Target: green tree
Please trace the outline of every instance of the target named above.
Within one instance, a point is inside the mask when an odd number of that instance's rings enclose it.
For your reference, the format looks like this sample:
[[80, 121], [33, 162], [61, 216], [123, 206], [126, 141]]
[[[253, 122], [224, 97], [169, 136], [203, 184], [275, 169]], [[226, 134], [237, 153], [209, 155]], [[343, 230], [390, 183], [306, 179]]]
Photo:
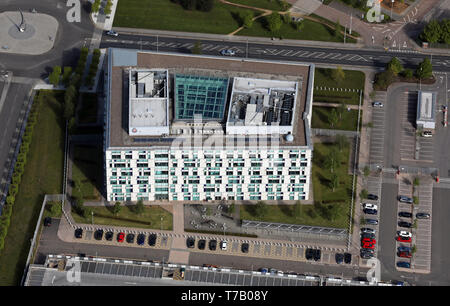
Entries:
[[368, 177], [370, 174], [370, 168], [367, 166], [365, 166], [363, 170], [363, 173], [365, 177]]
[[115, 202], [113, 209], [113, 213], [116, 217], [119, 214], [122, 208], [121, 203], [119, 202]]
[[212, 10], [214, 7], [214, 0], [196, 0], [196, 9], [204, 12], [208, 12]]
[[255, 216], [260, 218], [267, 214], [268, 209], [267, 204], [263, 201], [258, 201], [255, 205]]
[[362, 199], [366, 199], [368, 196], [368, 191], [366, 189], [362, 189], [360, 193], [360, 198]]
[[99, 11], [100, 6], [101, 2], [101, 0], [95, 0], [91, 7], [91, 11], [94, 13], [98, 13]]
[[440, 22], [441, 28], [441, 42], [446, 44], [450, 44], [450, 19], [445, 19]]
[[419, 177], [415, 177], [413, 181], [413, 185], [416, 187], [420, 185], [420, 181]]
[[253, 26], [253, 13], [250, 11], [245, 11], [243, 14], [242, 19], [243, 25], [244, 27], [249, 29], [250, 28]]
[[335, 191], [335, 189], [339, 187], [339, 176], [335, 173], [334, 172], [331, 176], [330, 187], [331, 187], [333, 192]]
[[61, 67], [59, 66], [55, 66], [53, 69], [52, 73], [49, 76], [49, 82], [56, 87], [59, 85], [61, 73]]
[[427, 24], [424, 29], [420, 37], [423, 40], [430, 43], [435, 43], [439, 41], [442, 35], [442, 31], [441, 26], [437, 20], [433, 20]]
[[403, 77], [404, 77], [408, 79], [414, 78], [413, 77], [414, 73], [413, 72], [411, 69], [405, 69], [405, 71], [404, 69], [402, 73]]
[[57, 202], [53, 203], [52, 203], [50, 207], [50, 213], [52, 217], [58, 217], [62, 210], [61, 206], [61, 203]]
[[337, 112], [335, 108], [332, 108], [331, 111], [328, 116], [328, 121], [331, 126], [331, 128], [334, 128], [337, 124], [339, 120], [339, 117]]
[[202, 54], [202, 45], [200, 41], [196, 41], [193, 47], [192, 48], [191, 52], [194, 54]]
[[68, 66], [65, 66], [63, 70], [64, 70], [62, 78], [62, 81], [65, 87], [69, 86], [70, 82], [70, 80], [72, 73], [72, 67]]
[[303, 20], [300, 20], [296, 22], [295, 25], [297, 31], [301, 31], [303, 30], [305, 25]]
[[68, 120], [74, 116], [75, 110], [75, 105], [73, 101], [71, 100], [64, 102], [63, 116], [65, 120]]
[[432, 66], [431, 62], [429, 58], [425, 58], [419, 65], [416, 71], [416, 74], [418, 78], [423, 79], [431, 78], [432, 76]]
[[142, 200], [138, 200], [136, 204], [135, 211], [138, 215], [141, 215], [144, 211], [144, 204]]
[[345, 104], [344, 103], [340, 103], [337, 108], [338, 116], [339, 114], [339, 119], [342, 120], [342, 117], [346, 111], [346, 107], [347, 108]]
[[340, 85], [345, 79], [345, 73], [341, 66], [336, 67], [338, 68], [332, 70], [331, 75], [332, 79]]
[[393, 57], [389, 63], [387, 65], [387, 70], [390, 71], [396, 76], [401, 72], [403, 71], [403, 66], [400, 61], [397, 57]]
[[348, 146], [349, 142], [346, 136], [339, 134], [340, 135], [336, 135], [336, 142], [338, 146], [340, 152], [341, 152]]
[[105, 6], [104, 11], [105, 15], [110, 15], [112, 11], [112, 4], [111, 0], [107, 0], [107, 2]]
[[273, 33], [273, 34], [278, 32], [279, 31], [281, 27], [283, 22], [279, 13], [275, 12], [273, 12], [273, 13], [266, 17], [267, 22], [269, 30], [269, 31]]
[[340, 152], [335, 148], [337, 147], [333, 147], [330, 151], [328, 155], [326, 156], [324, 164], [330, 171], [332, 173], [334, 173], [334, 170], [337, 169], [337, 168], [341, 161], [341, 156]]
[[93, 209], [91, 207], [87, 206], [83, 206], [82, 212], [83, 216], [85, 219], [92, 218], [93, 213]]

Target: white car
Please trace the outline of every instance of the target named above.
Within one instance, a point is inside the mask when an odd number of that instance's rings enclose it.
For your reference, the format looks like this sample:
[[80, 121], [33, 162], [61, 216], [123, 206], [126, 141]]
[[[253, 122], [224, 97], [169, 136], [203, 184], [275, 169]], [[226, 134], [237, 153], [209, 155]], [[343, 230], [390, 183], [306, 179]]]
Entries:
[[221, 50], [220, 53], [221, 55], [228, 56], [233, 56], [235, 55], [235, 51], [231, 49], [223, 49], [225, 50]]
[[370, 209], [377, 210], [377, 206], [376, 204], [368, 203], [362, 203], [363, 207], [363, 209]]
[[379, 102], [373, 102], [372, 105], [374, 107], [381, 107], [382, 108], [384, 106], [383, 103]]
[[422, 133], [422, 137], [432, 137], [433, 135], [431, 131], [425, 131]]
[[227, 242], [225, 241], [221, 241], [220, 246], [222, 251], [223, 249], [224, 251], [227, 250]]
[[108, 31], [105, 33], [110, 36], [115, 36], [116, 38], [119, 34], [116, 32], [112, 30]]
[[405, 231], [400, 231], [398, 232], [398, 236], [399, 236], [407, 238], [411, 238], [412, 236], [411, 232]]
[[361, 232], [364, 233], [371, 233], [375, 234], [376, 232], [376, 230], [371, 228], [361, 228]]

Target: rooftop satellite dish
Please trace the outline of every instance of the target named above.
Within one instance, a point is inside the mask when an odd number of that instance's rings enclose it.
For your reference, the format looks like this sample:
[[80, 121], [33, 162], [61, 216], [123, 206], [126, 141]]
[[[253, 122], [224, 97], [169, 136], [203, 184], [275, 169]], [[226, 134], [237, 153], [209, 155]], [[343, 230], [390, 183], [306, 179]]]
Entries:
[[285, 138], [287, 142], [293, 142], [294, 138], [292, 134], [287, 134]]

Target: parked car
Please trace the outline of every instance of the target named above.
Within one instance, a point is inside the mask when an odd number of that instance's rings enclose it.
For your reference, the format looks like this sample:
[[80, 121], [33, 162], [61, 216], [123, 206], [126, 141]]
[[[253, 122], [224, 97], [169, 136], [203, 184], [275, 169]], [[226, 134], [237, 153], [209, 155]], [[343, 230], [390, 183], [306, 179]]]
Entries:
[[80, 239], [81, 239], [83, 234], [83, 230], [81, 228], [77, 228], [74, 233], [75, 237], [75, 238]]
[[95, 240], [102, 240], [104, 232], [102, 229], [99, 229], [94, 232], [94, 236]]
[[376, 204], [368, 203], [363, 203], [362, 206], [363, 204], [363, 209], [368, 209], [377, 210], [377, 208], [378, 208]]
[[404, 246], [400, 246], [399, 248], [398, 246], [398, 252], [411, 252], [411, 248], [409, 247]]
[[215, 240], [210, 240], [209, 243], [209, 248], [211, 251], [215, 251], [217, 246], [217, 241]]
[[412, 213], [403, 211], [401, 213], [400, 211], [398, 215], [401, 217], [410, 218], [412, 217]]
[[248, 253], [249, 248], [249, 244], [247, 243], [242, 243], [241, 247], [241, 251], [244, 253]]
[[227, 251], [227, 241], [221, 241], [220, 246], [221, 250], [225, 251], [226, 249]]
[[410, 264], [411, 263], [400, 261], [396, 263], [397, 267], [406, 268], [410, 268]]
[[314, 250], [314, 254], [313, 257], [314, 261], [319, 261], [321, 257], [321, 250]]
[[278, 271], [276, 269], [272, 268], [271, 267], [269, 271], [271, 275], [276, 275]]
[[266, 268], [261, 268], [258, 270], [262, 273], [261, 274], [265, 275], [264, 274], [268, 273], [268, 269]]
[[408, 237], [398, 236], [396, 240], [400, 242], [409, 243], [411, 243], [412, 240], [411, 237]]
[[109, 31], [108, 32], [107, 30], [106, 35], [111, 36], [117, 37], [119, 34], [116, 32], [112, 30]]
[[365, 214], [376, 215], [377, 215], [377, 210], [373, 209], [363, 209], [363, 211]]
[[194, 248], [195, 244], [195, 238], [191, 237], [188, 237], [186, 241], [187, 247], [190, 248]]
[[312, 260], [314, 255], [314, 250], [312, 249], [308, 249], [310, 248], [306, 249], [305, 254], [305, 258], [308, 260]]
[[140, 245], [144, 245], [145, 241], [145, 236], [146, 238], [145, 234], [142, 234], [142, 233], [138, 235], [137, 238], [137, 244]]
[[378, 200], [378, 196], [373, 194], [368, 194], [367, 199], [372, 200]]
[[119, 232], [121, 233], [118, 233], [117, 237], [117, 241], [122, 243], [124, 241], [125, 235], [123, 232]]
[[431, 131], [425, 131], [422, 133], [422, 137], [432, 137], [433, 135]]
[[223, 49], [225, 50], [221, 50], [220, 53], [221, 55], [226, 56], [233, 56], [235, 55], [235, 51], [231, 49]]
[[431, 215], [428, 213], [417, 213], [416, 216], [417, 219], [430, 219]]
[[384, 106], [383, 103], [376, 101], [372, 103], [372, 106], [375, 107], [381, 107], [382, 108]]
[[411, 252], [397, 252], [397, 256], [403, 258], [411, 258], [412, 256]]
[[373, 233], [362, 233], [361, 236], [362, 239], [366, 238], [373, 239], [375, 238], [375, 234]]
[[350, 253], [344, 253], [344, 263], [349, 264], [351, 263], [352, 259], [352, 254]]
[[409, 222], [403, 221], [399, 221], [398, 224], [400, 227], [409, 228], [413, 227], [411, 226], [413, 225]]
[[148, 240], [149, 247], [150, 246], [155, 246], [157, 238], [157, 235], [155, 234], [150, 234]]
[[203, 250], [204, 250], [206, 245], [206, 241], [203, 239], [201, 239], [199, 240], [197, 245], [198, 249]]
[[337, 264], [342, 264], [344, 259], [344, 255], [341, 253], [336, 253], [335, 256], [335, 260]]
[[411, 232], [405, 231], [399, 231], [398, 234], [398, 236], [407, 237], [411, 238], [412, 236]]
[[107, 233], [106, 231], [105, 238], [107, 241], [112, 241], [114, 233], [112, 231], [108, 231]]
[[404, 203], [413, 204], [413, 199], [406, 196], [398, 196], [398, 201]]
[[52, 219], [50, 217], [46, 217], [44, 220], [44, 226], [48, 227], [51, 226], [52, 222]]
[[127, 233], [126, 239], [127, 243], [134, 243], [135, 235], [131, 233], [129, 233], [128, 235]]
[[362, 228], [360, 229], [362, 233], [376, 233], [376, 230], [371, 228]]
[[368, 238], [364, 238], [361, 240], [361, 244], [362, 248], [369, 249], [374, 249], [374, 248], [376, 244], [376, 240], [374, 239]]
[[364, 259], [369, 259], [373, 257], [374, 257], [374, 253], [372, 249], [364, 249], [364, 248], [360, 250], [360, 257]]
[[376, 219], [365, 219], [365, 223], [371, 225], [378, 225], [378, 220]]

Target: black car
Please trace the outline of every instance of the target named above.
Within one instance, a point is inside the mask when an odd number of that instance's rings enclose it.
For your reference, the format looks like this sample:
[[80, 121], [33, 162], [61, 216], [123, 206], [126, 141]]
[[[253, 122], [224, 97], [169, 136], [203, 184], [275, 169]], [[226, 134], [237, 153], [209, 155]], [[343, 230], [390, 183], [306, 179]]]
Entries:
[[416, 216], [417, 219], [430, 219], [430, 217], [431, 217], [429, 213], [417, 213]]
[[365, 219], [365, 223], [371, 225], [378, 225], [378, 220], [376, 219]]
[[344, 253], [344, 261], [346, 264], [350, 264], [352, 260], [352, 254], [348, 253]]
[[114, 233], [112, 231], [108, 231], [107, 233], [106, 231], [105, 238], [107, 241], [112, 241], [113, 239]]
[[369, 259], [373, 257], [374, 257], [374, 253], [369, 251], [367, 250], [369, 249], [361, 249], [360, 253], [360, 257], [364, 259]]
[[126, 235], [126, 239], [127, 243], [134, 243], [135, 235], [131, 233], [130, 233]]
[[76, 229], [74, 233], [76, 239], [77, 237], [78, 239], [82, 238], [83, 232], [84, 231], [80, 228], [79, 228], [77, 229]]
[[186, 241], [187, 247], [190, 248], [194, 248], [195, 244], [195, 238], [191, 237], [188, 237]]
[[412, 226], [412, 224], [408, 222], [403, 221], [399, 221], [398, 224], [400, 227], [409, 228], [413, 227]]
[[403, 211], [401, 213], [400, 211], [398, 215], [401, 217], [410, 218], [412, 217], [412, 213]]
[[241, 246], [241, 251], [244, 253], [248, 253], [249, 248], [249, 244], [247, 243], [243, 243]]
[[44, 226], [48, 227], [51, 226], [52, 222], [52, 221], [50, 217], [46, 217], [44, 220]]
[[362, 233], [361, 235], [361, 239], [367, 238], [374, 239], [375, 239], [376, 235], [375, 237], [375, 233]]
[[102, 240], [104, 232], [102, 229], [99, 229], [95, 231], [94, 234], [94, 238], [97, 240]]
[[146, 238], [145, 234], [139, 234], [137, 238], [137, 244], [140, 245], [144, 245], [145, 241], [145, 236]]
[[210, 240], [208, 246], [211, 251], [215, 251], [217, 246], [217, 240]]
[[312, 260], [314, 255], [314, 250], [312, 249], [306, 249], [305, 254], [305, 258], [308, 260]]
[[320, 260], [321, 256], [321, 251], [319, 250], [314, 250], [314, 256], [313, 254], [314, 261], [316, 261]]
[[335, 256], [336, 263], [339, 264], [343, 263], [344, 255], [341, 253], [336, 253]]
[[374, 200], [378, 200], [378, 196], [373, 194], [368, 194], [367, 199]]
[[362, 211], [366, 214], [377, 215], [377, 210], [373, 209], [365, 209]]
[[202, 239], [198, 241], [198, 249], [203, 250], [204, 250], [206, 245], [206, 241], [203, 239]]
[[155, 234], [150, 234], [148, 240], [149, 247], [150, 246], [155, 246], [157, 238], [157, 235]]

